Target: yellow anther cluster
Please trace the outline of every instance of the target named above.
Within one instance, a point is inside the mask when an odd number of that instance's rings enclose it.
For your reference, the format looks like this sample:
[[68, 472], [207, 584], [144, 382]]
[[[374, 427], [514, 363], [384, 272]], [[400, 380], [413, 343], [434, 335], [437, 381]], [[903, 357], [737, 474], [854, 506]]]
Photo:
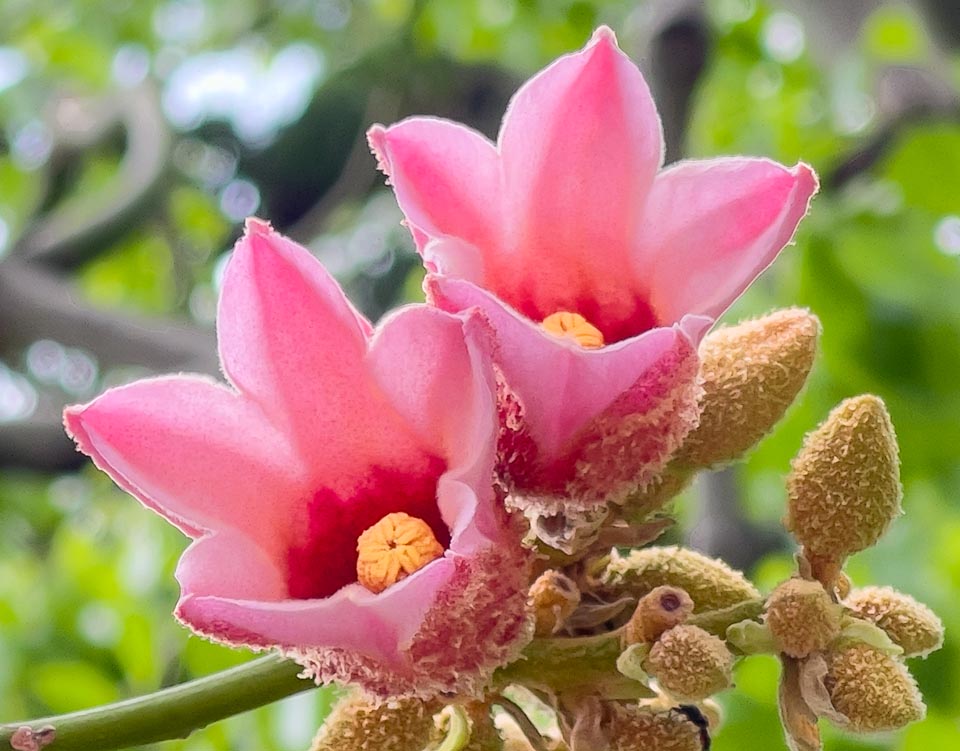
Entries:
[[[788, 510], [786, 526], [803, 546], [808, 559], [814, 565], [816, 577], [827, 582], [839, 569], [839, 564], [848, 556], [872, 546], [902, 511], [898, 448], [893, 428], [883, 401], [876, 396], [863, 395], [845, 400], [834, 409], [821, 426], [807, 435], [802, 449], [794, 460], [788, 480]], [[835, 569], [830, 576], [822, 576], [817, 570], [829, 571]]]
[[656, 679], [660, 687], [678, 700], [695, 701], [704, 699], [730, 686], [733, 657], [722, 640], [696, 626], [681, 624], [663, 633], [651, 649], [645, 666]]
[[576, 584], [568, 577], [554, 570], [547, 570], [531, 586], [528, 596], [528, 605], [534, 616], [535, 622], [535, 635], [543, 637], [556, 633], [580, 604], [581, 594]]
[[779, 585], [771, 594], [767, 601], [765, 619], [779, 651], [793, 658], [805, 658], [813, 652], [824, 650], [840, 633], [841, 607], [835, 604], [819, 582], [793, 578]]
[[625, 644], [652, 643], [666, 631], [683, 622], [693, 612], [694, 604], [689, 595], [680, 588], [668, 586], [659, 586], [640, 599], [634, 613], [624, 629], [624, 640]]
[[628, 704], [615, 704], [604, 724], [611, 751], [701, 751], [704, 747], [702, 743], [701, 729], [684, 714], [676, 710], [654, 711]]
[[829, 654], [829, 670], [825, 680], [834, 709], [846, 718], [848, 729], [860, 732], [878, 732], [898, 729], [925, 716], [925, 707], [915, 682], [901, 661], [871, 646], [861, 643], [854, 643]]
[[598, 591], [608, 596], [630, 595], [640, 598], [659, 586], [669, 585], [684, 590], [693, 600], [695, 613], [725, 608], [760, 596], [758, 590], [741, 574], [720, 561], [684, 548], [670, 546], [666, 547], [651, 547], [635, 550], [625, 556], [614, 552], [605, 568], [598, 576]]
[[924, 656], [942, 647], [944, 629], [941, 621], [931, 609], [907, 595], [888, 587], [866, 587], [852, 591], [843, 603], [858, 616], [874, 623], [888, 635], [892, 641], [903, 649], [905, 657]]
[[719, 465], [736, 460], [770, 431], [794, 401], [805, 382], [814, 362], [820, 328], [819, 320], [805, 309], [786, 309], [732, 326], [721, 328], [707, 336], [700, 348], [700, 378], [704, 390], [699, 424], [688, 436], [674, 460], [675, 465], [698, 467]]
[[443, 738], [433, 716], [442, 709], [440, 702], [425, 702], [415, 699], [399, 699], [377, 704], [372, 703], [361, 695], [346, 698], [339, 702], [321, 727], [311, 747], [311, 751], [406, 751], [425, 748]]
[[585, 348], [598, 348], [604, 346], [604, 338], [602, 332], [590, 323], [581, 315], [572, 312], [560, 311], [547, 316], [542, 323], [543, 328], [549, 333], [560, 338], [568, 338]]
[[402, 512], [390, 513], [361, 534], [357, 543], [358, 558], [357, 563], [358, 582], [374, 593], [379, 593], [443, 555], [444, 549], [437, 540], [428, 524], [422, 520]]

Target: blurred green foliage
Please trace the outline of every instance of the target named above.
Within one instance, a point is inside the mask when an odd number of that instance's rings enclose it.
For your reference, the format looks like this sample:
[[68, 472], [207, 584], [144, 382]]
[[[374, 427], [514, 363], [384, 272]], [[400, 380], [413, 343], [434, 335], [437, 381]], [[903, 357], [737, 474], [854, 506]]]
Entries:
[[[726, 317], [731, 320], [787, 305], [810, 306], [823, 321], [822, 354], [803, 398], [739, 471], [745, 507], [754, 523], [777, 526], [784, 507], [783, 477], [805, 433], [845, 396], [870, 391], [888, 403], [901, 441], [906, 515], [876, 547], [850, 562], [854, 582], [891, 584], [930, 604], [947, 623], [946, 648], [912, 667], [930, 706], [929, 717], [900, 734], [864, 739], [829, 732], [827, 749], [954, 749], [960, 740], [960, 648], [951, 636], [960, 632], [960, 365], [960, 122], [932, 117], [898, 127], [879, 156], [850, 179], [833, 180], [842, 164], [882, 136], [872, 82], [889, 64], [937, 68], [958, 89], [960, 60], [931, 43], [919, 12], [904, 4], [883, 5], [868, 18], [842, 57], [827, 64], [807, 48], [817, 32], [791, 13], [754, 0], [714, 0], [707, 4], [714, 45], [694, 98], [685, 151], [692, 156], [744, 153], [811, 162], [826, 179], [795, 244]], [[645, 3], [609, 1], [466, 0], [459, 2], [398, 0], [261, 2], [253, 0], [6, 1], [0, 8], [0, 125], [0, 258], [41, 207], [95, 193], [113, 177], [124, 143], [109, 140], [78, 163], [53, 170], [55, 136], [42, 113], [54, 94], [86, 96], [136, 84], [148, 71], [167, 86], [183, 65], [209, 51], [242, 50], [246, 64], [266, 75], [284, 51], [312, 50], [302, 106], [245, 139], [235, 131], [256, 100], [181, 126], [161, 195], [135, 225], [72, 271], [85, 297], [106, 308], [179, 316], [209, 328], [215, 311], [217, 274], [243, 211], [285, 210], [301, 199], [305, 210], [326, 190], [340, 190], [335, 177], [367, 115], [362, 96], [406, 55], [466, 65], [496, 66], [512, 82], [581, 43], [598, 22], [618, 28], [628, 51], [648, 20]], [[0, 721], [67, 711], [141, 693], [235, 664], [249, 657], [190, 637], [169, 615], [177, 595], [173, 569], [186, 540], [91, 469], [59, 476], [4, 469], [0, 485]], [[399, 301], [418, 298], [420, 270], [389, 194], [364, 189], [341, 200], [311, 232], [311, 248], [341, 277], [353, 298], [374, 317]], [[333, 698], [323, 689], [226, 722], [166, 748], [199, 751], [305, 748]], [[737, 688], [723, 698], [728, 720], [714, 741], [717, 751], [783, 747], [775, 707], [777, 667], [773, 660], [752, 657], [738, 668]], [[767, 589], [792, 571], [791, 551], [785, 549], [761, 560], [752, 574]], [[130, 375], [130, 370], [107, 368], [77, 398]], [[38, 382], [22, 355], [3, 352], [9, 367]], [[404, 86], [457, 85], [456, 78], [429, 79]]]

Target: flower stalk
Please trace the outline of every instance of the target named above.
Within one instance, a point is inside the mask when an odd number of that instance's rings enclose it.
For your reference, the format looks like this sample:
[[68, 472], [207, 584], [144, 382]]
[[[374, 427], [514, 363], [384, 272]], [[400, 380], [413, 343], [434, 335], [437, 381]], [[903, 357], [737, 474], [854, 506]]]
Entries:
[[291, 661], [272, 655], [243, 664], [237, 667], [137, 698], [77, 712], [25, 722], [0, 725], [0, 749], [16, 748], [11, 742], [15, 734], [24, 726], [36, 731], [51, 725], [54, 735], [51, 747], [57, 751], [108, 751], [182, 738], [210, 724], [316, 687], [315, 682], [298, 678], [301, 668]]

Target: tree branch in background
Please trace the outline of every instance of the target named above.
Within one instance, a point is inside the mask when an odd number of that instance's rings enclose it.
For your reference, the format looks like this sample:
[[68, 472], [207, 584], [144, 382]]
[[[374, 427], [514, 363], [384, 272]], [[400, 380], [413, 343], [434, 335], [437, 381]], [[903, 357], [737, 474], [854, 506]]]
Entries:
[[[110, 245], [136, 224], [144, 213], [150, 211], [170, 164], [172, 138], [160, 107], [157, 91], [151, 83], [95, 101], [63, 99], [56, 105], [53, 117], [55, 138], [59, 139], [62, 148], [91, 147], [109, 134], [111, 121], [122, 127], [126, 137], [126, 148], [118, 171], [102, 191], [86, 196], [77, 196], [58, 203], [30, 226], [14, 247], [12, 254], [51, 266], [67, 269], [75, 267]], [[90, 109], [100, 110], [97, 116], [83, 116]]]
[[31, 265], [10, 257], [0, 264], [0, 346], [20, 345], [47, 338], [89, 350], [106, 365], [133, 364], [154, 370], [186, 370], [214, 374], [218, 372], [214, 334], [185, 323], [131, 316], [100, 310], [79, 300], [71, 284]]
[[[711, 35], [702, 2], [687, 0], [678, 3], [674, 1], [665, 6], [662, 2], [655, 12], [655, 23], [653, 35], [646, 44], [650, 84], [663, 124], [666, 150], [665, 161], [669, 164], [681, 158], [694, 91], [708, 60], [711, 47]], [[657, 12], [666, 8], [666, 13]]]

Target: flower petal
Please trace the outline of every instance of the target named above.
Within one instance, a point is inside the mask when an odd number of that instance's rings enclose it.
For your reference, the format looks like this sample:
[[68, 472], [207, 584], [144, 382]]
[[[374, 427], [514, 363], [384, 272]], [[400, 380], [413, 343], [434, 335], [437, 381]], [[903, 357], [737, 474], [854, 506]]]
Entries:
[[[494, 253], [499, 244], [499, 223], [501, 192], [499, 159], [494, 145], [482, 135], [462, 125], [441, 119], [419, 117], [407, 119], [387, 128], [377, 125], [369, 130], [368, 139], [381, 167], [393, 184], [398, 202], [408, 220], [420, 232], [431, 238], [450, 236], [460, 239], [464, 245]], [[466, 249], [457, 247], [449, 259], [439, 258], [434, 260], [440, 269], [449, 264], [459, 266], [457, 256]]]
[[[201, 377], [174, 376], [141, 381], [110, 390], [87, 405], [68, 408], [65, 413], [66, 430], [74, 437], [80, 449], [127, 491], [193, 537], [205, 530], [226, 529], [243, 530], [256, 540], [266, 540], [275, 528], [271, 521], [278, 516], [277, 508], [303, 494], [306, 472], [287, 439], [268, 422], [259, 408], [227, 388]], [[270, 498], [273, 508], [263, 502]]]
[[[381, 458], [421, 455], [408, 428], [384, 400], [365, 365], [367, 340], [372, 330], [368, 322], [350, 305], [337, 283], [304, 248], [272, 231], [267, 224], [251, 219], [244, 237], [238, 242], [225, 273], [218, 317], [218, 329], [221, 357], [226, 374], [242, 393], [259, 403], [282, 432], [289, 434], [309, 466], [319, 475], [338, 476], [350, 484], [361, 467], [381, 463]], [[342, 484], [330, 486], [337, 492], [348, 495], [353, 488]]]
[[664, 324], [679, 321], [686, 313], [718, 317], [775, 258], [791, 238], [818, 187], [815, 175], [807, 165], [801, 163], [790, 169], [766, 159], [725, 158], [701, 161], [684, 161], [658, 175], [648, 199], [639, 233], [640, 244], [635, 275], [649, 281], [651, 305]]
[[[497, 334], [498, 345], [496, 358], [511, 389], [520, 394], [524, 404], [524, 419], [532, 436], [546, 456], [557, 457], [574, 434], [606, 409], [641, 377], [658, 360], [676, 347], [682, 338], [689, 347], [691, 343], [685, 330], [670, 327], [655, 329], [635, 338], [596, 350], [589, 350], [549, 334], [505, 305], [491, 293], [465, 281], [429, 274], [426, 283], [428, 295], [432, 302], [443, 309], [455, 311], [477, 307], [488, 317]], [[703, 318], [697, 328], [688, 321], [685, 326], [699, 333], [708, 323]]]
[[470, 557], [448, 554], [378, 595], [354, 584], [323, 600], [269, 602], [184, 594], [177, 608], [178, 617], [198, 632], [216, 641], [264, 648], [277, 647], [297, 660], [320, 682], [338, 681], [359, 683], [365, 690], [383, 696], [417, 695], [431, 698], [441, 692], [480, 693], [495, 668], [515, 658], [529, 638], [525, 607], [529, 557], [517, 543], [500, 547], [490, 545]]
[[[648, 87], [636, 66], [618, 49], [613, 32], [602, 26], [582, 51], [561, 58], [527, 82], [514, 97], [505, 116], [499, 140], [506, 198], [507, 252], [495, 273], [489, 268], [485, 285], [522, 313], [538, 321], [559, 309], [585, 314], [613, 341], [624, 337], [621, 320], [635, 314], [634, 291], [626, 288], [639, 212], [663, 158], [662, 129]], [[581, 304], [587, 299], [602, 299], [610, 309], [596, 322]]]
[[[177, 610], [177, 616], [200, 633], [221, 642], [257, 646], [276, 646], [289, 649], [330, 648], [360, 652], [372, 659], [394, 664], [402, 660], [400, 649], [416, 632], [439, 590], [453, 575], [454, 564], [451, 558], [441, 558], [379, 594], [375, 594], [358, 584], [348, 585], [329, 597], [317, 599], [302, 600], [231, 596], [235, 590], [217, 585], [216, 575], [194, 579], [193, 569], [202, 565], [195, 562], [207, 557], [204, 547], [210, 546], [223, 547], [212, 537], [194, 545], [185, 555], [179, 573], [185, 586]], [[230, 557], [216, 558], [218, 551], [214, 550], [210, 556], [223, 572], [232, 565]]]

